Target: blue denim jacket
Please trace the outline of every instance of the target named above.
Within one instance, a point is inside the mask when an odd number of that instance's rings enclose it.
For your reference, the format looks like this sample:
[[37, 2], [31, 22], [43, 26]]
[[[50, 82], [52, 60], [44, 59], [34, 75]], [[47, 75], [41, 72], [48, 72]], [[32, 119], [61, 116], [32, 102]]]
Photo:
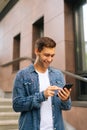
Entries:
[[[13, 109], [17, 112], [21, 112], [19, 120], [19, 130], [40, 130], [40, 110], [41, 102], [43, 102], [47, 100], [44, 95], [44, 93], [39, 91], [39, 84], [38, 75], [35, 70], [33, 64], [28, 67], [21, 70], [17, 73], [14, 83], [13, 92]], [[69, 110], [71, 107], [71, 101], [70, 99], [66, 101], [61, 101], [60, 98], [55, 95], [51, 98], [52, 100], [52, 106], [53, 124], [53, 130], [64, 130], [64, 127], [62, 115], [62, 110]], [[63, 87], [65, 83], [63, 75], [60, 71], [50, 67], [48, 68], [50, 83], [51, 85], [55, 85], [58, 86]]]

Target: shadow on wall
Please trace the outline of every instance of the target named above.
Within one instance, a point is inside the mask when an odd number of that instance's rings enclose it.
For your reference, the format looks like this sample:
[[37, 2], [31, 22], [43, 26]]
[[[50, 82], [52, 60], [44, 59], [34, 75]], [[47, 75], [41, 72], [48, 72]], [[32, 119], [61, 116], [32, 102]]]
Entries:
[[65, 130], [77, 130], [67, 122], [64, 120], [64, 122]]

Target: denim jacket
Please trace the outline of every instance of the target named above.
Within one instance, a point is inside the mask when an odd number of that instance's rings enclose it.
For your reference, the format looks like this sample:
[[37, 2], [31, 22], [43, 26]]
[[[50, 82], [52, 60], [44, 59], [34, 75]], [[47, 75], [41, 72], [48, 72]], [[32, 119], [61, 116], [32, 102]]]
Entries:
[[[43, 90], [41, 93], [39, 90], [39, 82], [38, 75], [34, 68], [33, 64], [23, 69], [18, 72], [15, 78], [13, 90], [13, 108], [16, 112], [20, 112], [19, 123], [19, 130], [40, 130], [40, 112], [41, 102], [43, 102], [47, 100], [44, 95]], [[52, 100], [52, 109], [53, 127], [54, 127], [53, 130], [64, 130], [64, 127], [62, 115], [62, 110], [69, 110], [71, 107], [71, 99], [69, 99], [66, 101], [61, 101], [61, 99], [55, 95], [51, 98]], [[58, 86], [63, 87], [65, 83], [63, 75], [60, 71], [50, 67], [48, 69], [49, 75], [50, 85], [54, 85]]]

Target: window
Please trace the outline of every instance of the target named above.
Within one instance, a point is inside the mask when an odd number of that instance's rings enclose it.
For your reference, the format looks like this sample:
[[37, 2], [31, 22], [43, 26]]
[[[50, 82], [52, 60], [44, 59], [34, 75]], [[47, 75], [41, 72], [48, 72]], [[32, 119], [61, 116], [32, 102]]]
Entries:
[[[75, 28], [76, 44], [76, 70], [77, 74], [78, 74], [84, 77], [85, 78], [87, 78], [87, 3], [83, 5], [81, 5], [76, 9], [75, 10]], [[78, 81], [78, 87], [79, 85], [78, 91], [79, 89], [78, 95], [78, 99], [83, 100], [87, 100], [87, 82]]]
[[32, 42], [33, 40], [32, 49], [32, 58], [35, 59], [34, 48], [34, 42], [39, 38], [43, 36], [44, 36], [44, 17], [41, 17], [40, 19], [36, 21], [33, 25], [33, 37]]
[[[13, 60], [14, 60], [20, 57], [20, 34], [18, 34], [18, 35], [14, 37], [13, 44]], [[13, 65], [13, 72], [19, 70], [19, 62], [14, 62]]]

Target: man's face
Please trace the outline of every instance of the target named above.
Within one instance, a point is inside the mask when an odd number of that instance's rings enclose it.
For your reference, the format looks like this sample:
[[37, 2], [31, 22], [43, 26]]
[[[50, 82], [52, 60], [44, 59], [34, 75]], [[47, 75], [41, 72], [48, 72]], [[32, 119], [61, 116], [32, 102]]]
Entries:
[[42, 51], [40, 53], [37, 49], [36, 55], [37, 57], [37, 61], [38, 65], [41, 65], [39, 66], [45, 69], [47, 69], [50, 64], [53, 60], [53, 58], [55, 54], [55, 48], [48, 48], [44, 47]]

